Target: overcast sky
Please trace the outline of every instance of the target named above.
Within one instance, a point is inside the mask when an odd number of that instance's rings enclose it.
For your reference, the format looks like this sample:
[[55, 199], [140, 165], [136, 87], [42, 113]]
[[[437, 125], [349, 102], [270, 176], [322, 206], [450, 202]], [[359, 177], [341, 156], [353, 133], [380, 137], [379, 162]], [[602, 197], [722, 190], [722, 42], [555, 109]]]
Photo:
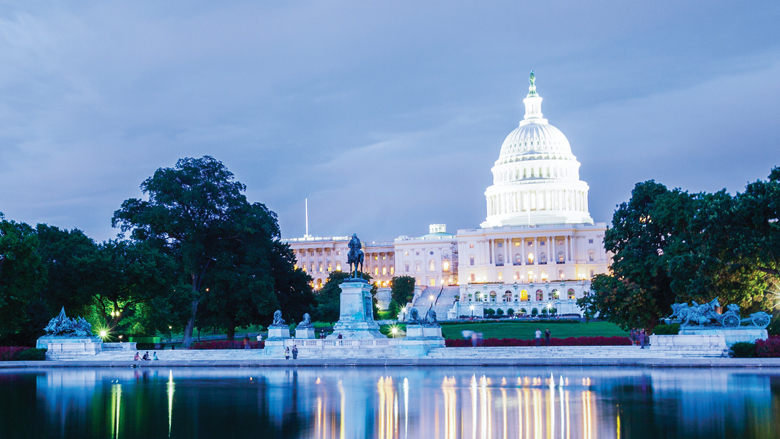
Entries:
[[138, 185], [158, 168], [173, 166], [178, 158], [211, 155], [224, 163], [247, 188], [248, 199], [264, 203], [277, 213], [284, 238], [304, 235], [304, 198], [309, 198], [310, 234], [322, 236], [357, 234], [366, 241], [423, 235], [429, 223], [446, 223], [449, 231], [477, 227], [486, 215], [484, 189], [492, 183], [491, 169], [505, 137], [522, 120], [528, 73], [534, 69], [546, 119], [563, 131], [582, 165], [580, 175], [590, 186], [590, 213], [596, 221], [610, 222], [616, 204], [628, 199], [635, 183], [649, 179], [691, 191], [741, 191], [748, 182], [765, 178], [780, 159], [780, 2], [581, 1], [485, 2], [430, 1], [160, 2], [38, 2], [27, 0], [0, 4], [0, 210], [7, 219], [81, 229], [98, 241], [115, 237], [109, 218], [126, 198], [142, 196]]

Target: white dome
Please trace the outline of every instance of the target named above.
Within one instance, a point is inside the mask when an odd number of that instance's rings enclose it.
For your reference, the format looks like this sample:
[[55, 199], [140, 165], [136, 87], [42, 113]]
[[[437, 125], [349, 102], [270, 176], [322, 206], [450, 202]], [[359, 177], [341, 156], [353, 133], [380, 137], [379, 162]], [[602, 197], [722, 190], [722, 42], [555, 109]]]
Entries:
[[499, 227], [507, 225], [525, 225], [594, 223], [588, 212], [587, 199], [588, 185], [579, 179], [580, 164], [572, 153], [570, 144], [564, 134], [542, 117], [541, 108], [542, 98], [536, 93], [535, 78], [532, 71], [528, 96], [524, 100], [526, 111], [524, 119], [504, 140], [499, 157], [492, 169], [495, 183], [486, 190], [488, 217], [481, 227]]

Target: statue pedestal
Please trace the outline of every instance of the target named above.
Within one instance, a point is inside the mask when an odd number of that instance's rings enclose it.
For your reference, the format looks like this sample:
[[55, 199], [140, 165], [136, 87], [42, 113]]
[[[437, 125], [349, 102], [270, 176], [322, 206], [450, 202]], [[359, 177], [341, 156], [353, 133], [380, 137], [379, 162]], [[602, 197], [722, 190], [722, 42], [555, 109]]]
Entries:
[[344, 339], [383, 339], [388, 338], [379, 332], [379, 325], [373, 320], [373, 308], [371, 292], [371, 285], [361, 279], [348, 279], [340, 285], [341, 292], [340, 297], [340, 319], [334, 326], [334, 332], [326, 338], [331, 339], [337, 339], [340, 333]]
[[84, 356], [92, 356], [96, 355], [102, 351], [103, 341], [99, 338], [73, 338], [44, 336], [38, 339], [36, 346], [38, 349], [43, 348], [47, 349], [46, 356], [46, 360], [52, 360], [67, 359]]
[[670, 352], [681, 355], [711, 357], [720, 357], [725, 356], [728, 349], [724, 335], [720, 334], [715, 334], [713, 330], [709, 334], [693, 335], [651, 335], [649, 350], [654, 351]]
[[266, 341], [271, 341], [275, 340], [288, 339], [290, 338], [290, 332], [289, 327], [285, 326], [277, 326], [279, 327], [270, 326], [268, 332], [268, 337]]
[[440, 325], [432, 326], [428, 326], [416, 324], [412, 324], [406, 326], [406, 337], [398, 340], [399, 355], [406, 357], [421, 357], [427, 355], [432, 348], [445, 347], [445, 341], [442, 334]]
[[295, 338], [298, 339], [316, 339], [316, 332], [314, 328], [312, 327], [308, 327], [310, 328], [296, 328], [295, 333]]
[[766, 329], [745, 327], [746, 328], [735, 328], [731, 329], [727, 328], [686, 327], [679, 330], [679, 335], [695, 335], [699, 336], [724, 335], [726, 345], [730, 346], [738, 342], [746, 342], [755, 343], [757, 339], [765, 340], [769, 337]]

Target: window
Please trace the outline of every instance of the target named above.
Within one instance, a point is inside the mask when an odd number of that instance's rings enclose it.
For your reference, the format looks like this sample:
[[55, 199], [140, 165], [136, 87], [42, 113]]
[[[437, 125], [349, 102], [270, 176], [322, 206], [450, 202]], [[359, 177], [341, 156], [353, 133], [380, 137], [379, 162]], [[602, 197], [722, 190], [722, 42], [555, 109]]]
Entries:
[[391, 266], [390, 269], [390, 274], [393, 275], [394, 273], [394, 266]]
[[378, 255], [374, 255], [374, 260], [378, 260]]
[[520, 300], [523, 301], [528, 301], [529, 299], [527, 290], [523, 289], [520, 293]]
[[472, 254], [469, 258], [469, 260], [470, 266], [474, 266], [475, 264], [475, 258]]
[[429, 263], [429, 271], [435, 271], [435, 263], [432, 259]]
[[432, 251], [430, 251], [429, 254], [432, 255], [435, 253]]
[[329, 272], [333, 271], [332, 270], [332, 266], [329, 264], [328, 263], [327, 270]]
[[407, 250], [405, 253], [405, 256], [408, 256], [409, 254], [409, 253]]
[[559, 290], [555, 289], [554, 288], [550, 294], [550, 300], [557, 300], [560, 298], [560, 294]]
[[445, 271], [449, 271], [449, 261], [445, 260], [442, 263], [442, 270]]
[[505, 291], [503, 299], [504, 302], [511, 302], [512, 300], [512, 292], [508, 290], [506, 291]]
[[534, 257], [533, 253], [528, 253], [527, 259], [527, 263], [529, 264], [533, 264], [534, 262]]
[[475, 274], [472, 273], [470, 276], [470, 280], [471, 282], [475, 282]]
[[416, 262], [416, 272], [421, 272], [421, 264], [420, 262]]
[[382, 257], [382, 260], [386, 260], [387, 258], [386, 254], [385, 256], [384, 254]]
[[536, 293], [536, 300], [539, 301], [543, 301], [543, 291], [541, 290], [537, 290]]
[[588, 242], [589, 244], [593, 244], [594, 242], [594, 240], [593, 239], [589, 239]]
[[504, 261], [503, 260], [503, 254], [498, 254], [496, 258], [496, 265], [502, 266]]
[[503, 281], [503, 274], [504, 273], [500, 272], [498, 274], [498, 281]]
[[336, 268], [337, 271], [341, 271], [341, 264], [339, 263], [337, 263]]
[[595, 260], [595, 252], [591, 250], [591, 251], [588, 252], [588, 258], [590, 262], [596, 261]]
[[540, 258], [539, 262], [542, 264], [546, 264], [547, 260], [546, 255], [543, 251], [541, 254], [540, 252]]
[[376, 276], [377, 275], [379, 274], [379, 267], [377, 266], [374, 271]]
[[563, 263], [565, 262], [564, 258], [564, 254], [561, 250], [559, 253], [558, 251], [558, 263]]
[[502, 243], [499, 243], [497, 244], [498, 248], [502, 248], [503, 243], [502, 245]]
[[322, 272], [323, 271], [323, 267], [321, 263], [319, 266], [319, 272]]
[[340, 251], [337, 251], [337, 255], [340, 255]]
[[521, 265], [522, 263], [522, 255], [521, 257], [520, 253], [516, 253], [514, 259], [514, 265]]
[[560, 279], [564, 279], [564, 270], [560, 269], [562, 270], [558, 270], [559, 276]]
[[473, 248], [472, 249], [474, 248], [474, 244], [469, 244], [469, 248]]
[[530, 246], [534, 245], [533, 244], [533, 241], [527, 241], [527, 245]]
[[382, 275], [386, 275], [387, 273], [387, 267], [382, 267]]
[[434, 278], [430, 278], [429, 281], [429, 286], [436, 286], [436, 279]]
[[594, 270], [590, 270], [590, 278], [593, 278], [594, 276]]
[[541, 246], [545, 246], [546, 242], [544, 241], [542, 241], [538, 244]]
[[520, 243], [518, 242], [514, 242], [514, 246], [516, 247], [520, 246]]
[[409, 264], [405, 264], [405, 273], [409, 273], [410, 269], [410, 265]]
[[574, 300], [575, 298], [575, 292], [573, 289], [569, 289], [567, 292], [568, 299], [570, 300]]

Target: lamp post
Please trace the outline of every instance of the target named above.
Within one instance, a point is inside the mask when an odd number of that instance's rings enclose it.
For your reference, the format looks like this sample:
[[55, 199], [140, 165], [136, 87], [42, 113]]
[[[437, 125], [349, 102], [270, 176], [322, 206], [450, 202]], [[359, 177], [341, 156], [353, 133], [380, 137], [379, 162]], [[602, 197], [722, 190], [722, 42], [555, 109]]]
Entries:
[[169, 325], [169, 344], [171, 343], [172, 335], [172, 326]]
[[391, 330], [393, 337], [394, 338], [395, 338], [397, 331], [397, 327], [393, 326], [391, 329]]
[[473, 320], [474, 314], [474, 306], [472, 305], [470, 305], [471, 315], [472, 320]]

